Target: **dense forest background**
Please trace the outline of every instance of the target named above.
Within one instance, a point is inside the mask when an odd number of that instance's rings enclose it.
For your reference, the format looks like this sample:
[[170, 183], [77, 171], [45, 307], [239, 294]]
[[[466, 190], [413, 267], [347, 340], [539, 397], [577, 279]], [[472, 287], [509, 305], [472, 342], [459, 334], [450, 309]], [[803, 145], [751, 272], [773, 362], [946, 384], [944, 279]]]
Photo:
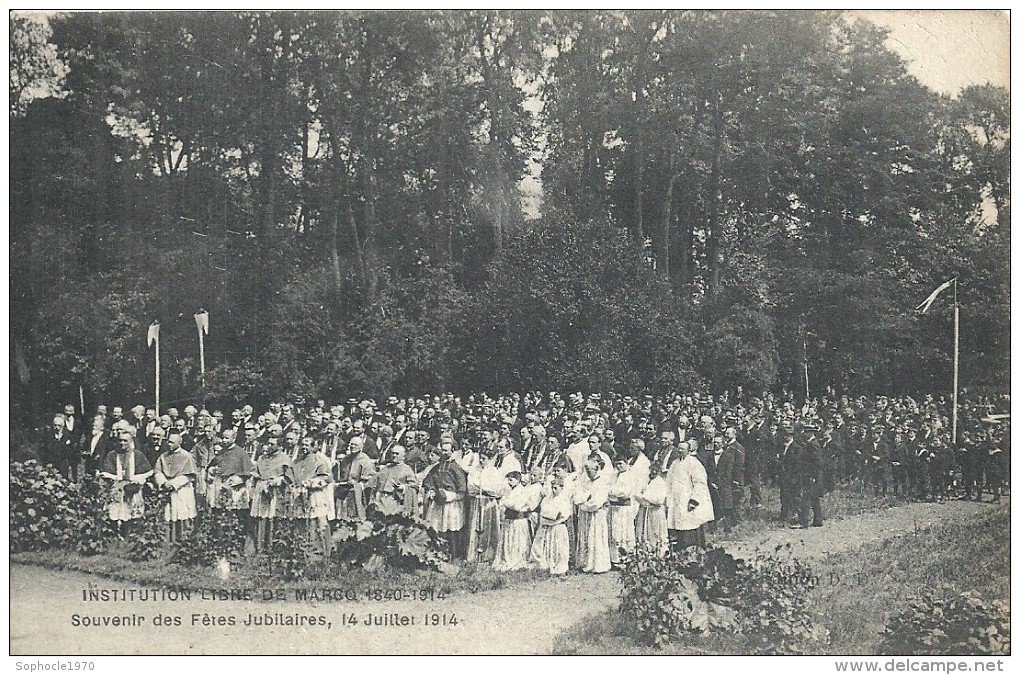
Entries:
[[612, 389], [802, 389], [806, 360], [813, 390], [949, 393], [952, 354], [951, 296], [922, 316], [913, 310], [940, 282], [959, 276], [963, 387], [1003, 386], [1009, 379], [1010, 132], [1008, 91], [988, 85], [939, 96], [912, 77], [879, 28], [836, 12], [684, 11], [449, 12], [361, 12], [71, 13], [39, 20], [11, 15], [10, 184], [11, 397], [15, 419], [39, 421], [41, 412], [86, 393], [88, 405], [152, 401], [152, 354], [145, 343], [146, 325], [161, 320], [164, 405], [200, 397], [195, 311], [209, 310], [207, 396], [223, 402], [298, 394], [337, 398], [447, 390]]

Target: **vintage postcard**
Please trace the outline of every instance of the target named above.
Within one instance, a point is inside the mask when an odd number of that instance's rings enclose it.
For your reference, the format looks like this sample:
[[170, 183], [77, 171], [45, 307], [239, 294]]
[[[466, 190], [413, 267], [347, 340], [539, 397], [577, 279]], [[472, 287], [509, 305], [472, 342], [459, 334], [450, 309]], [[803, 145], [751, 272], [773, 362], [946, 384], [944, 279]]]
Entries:
[[106, 656], [263, 655], [784, 655], [784, 667], [812, 671], [820, 654], [841, 670], [1002, 670], [1010, 655], [1010, 27], [1008, 11], [477, 10], [13, 11], [10, 18], [10, 656], [14, 670], [106, 670]]

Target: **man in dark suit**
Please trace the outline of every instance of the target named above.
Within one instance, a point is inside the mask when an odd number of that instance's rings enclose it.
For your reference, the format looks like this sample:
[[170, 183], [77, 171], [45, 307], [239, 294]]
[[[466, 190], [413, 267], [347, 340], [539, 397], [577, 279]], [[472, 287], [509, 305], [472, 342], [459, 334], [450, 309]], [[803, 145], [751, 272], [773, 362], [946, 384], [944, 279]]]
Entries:
[[966, 500], [976, 499], [980, 502], [980, 488], [978, 483], [980, 474], [979, 451], [969, 431], [963, 431], [961, 440], [956, 449], [956, 459], [960, 468]]
[[64, 421], [66, 429], [74, 447], [78, 447], [78, 444], [85, 433], [81, 419], [76, 415], [74, 406], [70, 404], [64, 406]]
[[602, 445], [601, 450], [615, 462], [619, 456], [619, 450], [616, 444], [615, 431], [610, 428], [605, 430], [602, 440]]
[[83, 461], [85, 474], [93, 474], [99, 470], [103, 459], [109, 451], [114, 448], [109, 432], [105, 427], [103, 419], [98, 416], [93, 422], [91, 433], [82, 437], [78, 445], [79, 455]]
[[[695, 456], [701, 463], [705, 470], [713, 505], [717, 505], [720, 503], [718, 471], [718, 464], [716, 460], [716, 451], [722, 449], [721, 438], [717, 447], [714, 437], [710, 437], [707, 442], [698, 443], [698, 441], [693, 439], [686, 442], [697, 446]], [[715, 525], [709, 525], [710, 531]]]
[[765, 467], [770, 465], [767, 460], [771, 447], [770, 438], [762, 416], [749, 418], [749, 426], [745, 435], [744, 454], [745, 452], [744, 483], [749, 493], [749, 503], [753, 512], [757, 512], [761, 508], [762, 498], [762, 483]]
[[823, 464], [824, 486], [827, 493], [835, 489], [838, 476], [843, 475], [842, 463], [844, 458], [844, 453], [838, 436], [833, 425], [828, 423], [820, 441], [821, 457]]
[[802, 446], [794, 434], [794, 428], [792, 422], [786, 421], [782, 423], [777, 450], [778, 473], [780, 494], [780, 520], [785, 524], [789, 522], [790, 516], [797, 512], [800, 485], [798, 471], [798, 459], [801, 452]]
[[174, 426], [175, 432], [181, 436], [181, 446], [190, 453], [196, 441], [194, 435], [188, 430], [186, 419], [179, 417], [174, 420]]
[[150, 444], [143, 448], [142, 452], [149, 461], [152, 466], [156, 466], [156, 460], [164, 453], [170, 450], [166, 432], [161, 426], [155, 426], [150, 436]]
[[737, 439], [736, 427], [730, 426], [725, 429], [721, 453], [718, 454], [716, 477], [719, 485], [719, 489], [722, 518], [728, 526], [740, 521], [740, 506], [743, 499], [745, 460], [745, 450]]
[[131, 415], [129, 421], [134, 429], [134, 447], [141, 452], [147, 443], [145, 407], [141, 405], [135, 405], [131, 410]]
[[819, 428], [816, 422], [811, 421], [805, 424], [805, 438], [796, 462], [796, 468], [799, 485], [799, 498], [798, 502], [799, 524], [802, 529], [809, 526], [809, 511], [811, 516], [810, 525], [817, 527], [823, 526], [823, 519], [821, 505], [821, 498], [824, 492], [824, 485], [822, 451], [816, 437]]
[[76, 449], [66, 426], [64, 414], [58, 414], [53, 417], [53, 422], [50, 432], [44, 434], [40, 452], [40, 463], [50, 465], [69, 479], [74, 480], [75, 478], [77, 464]]

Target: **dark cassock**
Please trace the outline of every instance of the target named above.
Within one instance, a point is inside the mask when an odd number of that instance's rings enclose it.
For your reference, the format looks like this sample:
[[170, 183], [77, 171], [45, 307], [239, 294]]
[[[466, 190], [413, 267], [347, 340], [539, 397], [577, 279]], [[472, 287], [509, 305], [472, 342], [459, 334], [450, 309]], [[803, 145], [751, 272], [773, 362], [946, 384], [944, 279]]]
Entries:
[[422, 481], [422, 489], [428, 501], [426, 507], [425, 518], [431, 527], [446, 537], [451, 547], [451, 554], [455, 557], [463, 557], [463, 548], [466, 542], [459, 542], [466, 518], [464, 499], [467, 493], [467, 473], [448, 455], [440, 460]]

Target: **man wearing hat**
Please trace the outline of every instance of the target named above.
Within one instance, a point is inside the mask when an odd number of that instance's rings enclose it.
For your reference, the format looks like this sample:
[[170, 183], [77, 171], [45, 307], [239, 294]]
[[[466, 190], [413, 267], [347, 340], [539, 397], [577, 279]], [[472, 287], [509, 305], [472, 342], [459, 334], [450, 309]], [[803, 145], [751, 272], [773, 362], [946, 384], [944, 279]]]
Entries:
[[797, 514], [800, 483], [798, 469], [798, 458], [802, 450], [802, 446], [794, 434], [794, 426], [791, 420], [785, 419], [781, 426], [780, 440], [777, 449], [777, 465], [779, 476], [780, 500], [780, 521], [785, 524], [790, 522], [790, 517]]
[[824, 491], [823, 463], [821, 457], [821, 450], [816, 439], [818, 428], [817, 421], [810, 420], [804, 424], [805, 438], [796, 459], [796, 470], [798, 474], [799, 488], [798, 511], [800, 528], [807, 528], [809, 524], [809, 510], [811, 515], [810, 526], [819, 527], [823, 525], [821, 503], [821, 498]]
[[721, 446], [717, 451], [715, 478], [717, 485], [718, 500], [716, 514], [719, 523], [725, 527], [729, 527], [739, 521], [739, 512], [738, 508], [743, 495], [743, 481], [745, 453], [743, 448], [736, 438], [736, 429], [731, 426], [726, 428]]
[[911, 450], [907, 443], [906, 429], [898, 427], [895, 432], [890, 457], [890, 470], [894, 495], [908, 497], [912, 494], [911, 475], [909, 468], [911, 460]]
[[635, 425], [634, 416], [629, 410], [632, 402], [630, 396], [624, 397], [624, 410], [621, 421], [615, 426], [615, 436], [622, 447], [628, 447], [631, 440], [638, 438], [638, 431]]

